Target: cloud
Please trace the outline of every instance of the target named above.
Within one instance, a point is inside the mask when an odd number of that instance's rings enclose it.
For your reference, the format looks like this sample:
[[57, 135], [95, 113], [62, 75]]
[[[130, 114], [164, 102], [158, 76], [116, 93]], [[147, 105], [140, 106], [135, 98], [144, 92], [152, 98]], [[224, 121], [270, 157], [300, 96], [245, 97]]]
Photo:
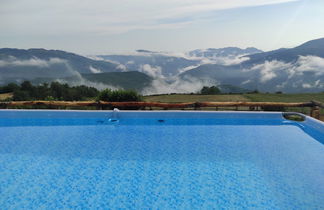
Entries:
[[122, 64], [118, 64], [116, 68], [124, 72], [129, 70], [127, 68], [126, 66]]
[[264, 63], [260, 64], [258, 64], [252, 67], [251, 70], [260, 72], [260, 82], [263, 83], [267, 82], [277, 77], [277, 74], [281, 72], [280, 71], [286, 70], [292, 67], [290, 63], [285, 63], [280, 61], [274, 60], [272, 61], [265, 61]]
[[286, 63], [282, 61], [275, 60], [269, 61], [265, 61], [264, 63], [255, 65], [250, 69], [246, 69], [242, 72], [249, 72], [254, 71], [260, 74], [257, 77], [261, 83], [266, 83], [271, 80], [275, 80], [280, 77], [281, 78], [285, 78], [283, 82], [275, 87], [279, 89], [287, 87], [294, 88], [298, 88], [300, 87], [308, 89], [315, 88], [324, 88], [324, 58], [319, 57], [315, 56], [299, 56], [295, 62], [290, 62]]
[[101, 61], [105, 61], [105, 59], [99, 56], [95, 55], [85, 55], [85, 57], [86, 57], [93, 60]]
[[[244, 74], [248, 73], [251, 75], [257, 75], [254, 77], [242, 79], [241, 85], [252, 85], [259, 82], [268, 88], [269, 84], [273, 85], [273, 89], [268, 91], [273, 91], [280, 90], [289, 92], [300, 91], [304, 89], [311, 91], [315, 89], [324, 89], [324, 58], [313, 56], [299, 56], [295, 62], [285, 62], [276, 60], [266, 61], [263, 63], [254, 65], [249, 69], [244, 69], [238, 72], [238, 71], [232, 72], [236, 74]], [[162, 76], [162, 69], [160, 66], [156, 66], [145, 64], [140, 66], [140, 71], [149, 75], [153, 78], [152, 84], [141, 92], [145, 95], [169, 93], [188, 93], [200, 91], [203, 86], [208, 86], [217, 85], [219, 82], [198, 79], [191, 77], [181, 78], [177, 76], [168, 77]], [[106, 88], [111, 88], [115, 89], [119, 87], [112, 87], [98, 83], [92, 83], [83, 79], [82, 76], [71, 68], [71, 72], [73, 71], [75, 75], [79, 75], [79, 80], [76, 84], [78, 85], [83, 84], [101, 89]], [[189, 66], [178, 71], [185, 71], [197, 66]]]
[[[144, 57], [142, 56], [149, 57], [160, 56], [171, 57], [181, 58], [192, 59], [196, 59], [198, 58], [194, 58], [187, 55], [187, 53], [178, 52], [174, 52], [158, 51], [159, 52], [153, 51], [143, 50], [141, 51], [137, 50], [137, 51], [121, 53], [115, 54], [117, 53], [109, 53], [104, 55], [125, 56], [139, 56]], [[97, 58], [103, 60], [114, 62], [108, 59], [103, 59], [102, 57], [94, 56], [89, 56], [87, 57], [93, 58]], [[134, 64], [135, 60], [131, 60], [126, 63], [127, 64]], [[170, 58], [172, 59], [174, 58]]]
[[100, 73], [101, 73], [103, 72], [99, 69], [95, 68], [90, 65], [90, 67], [89, 68], [91, 72], [95, 74]]
[[[21, 66], [22, 67], [26, 66], [33, 67], [44, 68], [44, 70], [52, 65], [59, 64], [60, 64], [64, 65], [67, 75], [72, 76], [74, 77], [73, 81], [68, 80], [64, 79], [56, 79], [55, 81], [62, 83], [67, 83], [72, 86], [85, 85], [90, 87], [94, 87], [100, 90], [108, 88], [111, 89], [120, 89], [120, 87], [111, 86], [109, 85], [97, 82], [92, 82], [85, 79], [82, 76], [77, 70], [72, 67], [71, 66], [68, 61], [63, 59], [57, 58], [51, 58], [47, 60], [41, 59], [40, 59], [36, 57], [29, 59], [20, 60], [15, 57], [11, 56], [6, 60], [0, 60], [0, 68], [3, 67], [17, 67]], [[89, 66], [90, 71], [93, 73], [101, 73], [101, 70], [99, 69], [94, 68], [93, 66]]]
[[248, 80], [246, 80], [241, 83], [241, 85], [245, 85], [252, 82], [250, 79]]
[[228, 49], [199, 49], [185, 53], [183, 57], [187, 59], [192, 60], [200, 61], [199, 65], [210, 64], [215, 64], [228, 66], [233, 65], [237, 65], [241, 63], [249, 60], [250, 58], [244, 55], [249, 55], [243, 51], [245, 50], [243, 49], [234, 50]]
[[180, 74], [189, 70], [196, 68], [200, 66], [200, 65], [201, 64], [197, 65], [188, 66], [184, 68], [178, 69], [178, 74]]
[[[153, 78], [153, 80], [150, 85], [143, 90], [141, 94], [148, 95], [157, 94], [180, 93], [188, 93], [197, 92], [201, 90], [203, 86], [208, 86], [215, 85], [215, 82], [212, 83], [208, 81], [204, 81], [191, 77], [187, 77], [183, 79], [178, 76], [164, 76], [162, 70], [162, 66], [154, 66], [149, 64], [140, 65], [139, 71], [148, 75]], [[180, 73], [196, 66], [189, 66], [186, 68], [177, 70]]]
[[[0, 21], [0, 26], [3, 31], [15, 28], [16, 32], [23, 31], [27, 34], [55, 34], [58, 32], [66, 34], [85, 33], [94, 34], [118, 34], [133, 30], [162, 29], [179, 28], [187, 26], [200, 19], [207, 13], [215, 11], [244, 7], [248, 7], [291, 2], [297, 0], [233, 0], [229, 1], [219, 0], [138, 0], [128, 0], [118, 1], [112, 0], [100, 1], [82, 0], [67, 0], [46, 1], [38, 0], [17, 0], [13, 1], [5, 1], [1, 3], [0, 12], [0, 19], [9, 21]], [[33, 26], [37, 23], [37, 27]], [[30, 23], [33, 23], [32, 27]]]
[[314, 72], [315, 74], [315, 76], [319, 76], [324, 75], [324, 58], [319, 57], [315, 56], [300, 56], [295, 65], [295, 68], [291, 69], [290, 73], [293, 75], [296, 74], [302, 74], [305, 72]]
[[[116, 69], [118, 69], [122, 71], [123, 72], [128, 71], [127, 67], [123, 64], [119, 63], [119, 62], [107, 59], [105, 59], [99, 56], [95, 55], [87, 55], [89, 56], [85, 56], [93, 60], [101, 61], [105, 61], [113, 64], [116, 64]], [[91, 72], [94, 73], [101, 73], [103, 72], [99, 69], [97, 69], [92, 66], [89, 67]]]
[[292, 63], [287, 63], [280, 61], [275, 60], [271, 61], [267, 61], [262, 64], [260, 64], [253, 66], [252, 70], [260, 70], [261, 74], [261, 81], [267, 81], [276, 77], [276, 75], [280, 73], [280, 71], [284, 71], [288, 73], [290, 79], [291, 78], [295, 76], [303, 76], [304, 73], [314, 73], [314, 76], [320, 76], [324, 75], [324, 58], [319, 57], [315, 56], [299, 56], [296, 62]]
[[250, 59], [249, 57], [245, 57], [241, 55], [237, 56], [233, 56], [221, 57], [214, 56], [216, 57], [202, 57], [201, 60], [201, 64], [215, 64], [228, 66], [232, 65], [236, 65], [241, 63]]
[[303, 86], [301, 87], [306, 88], [312, 88], [312, 85], [307, 83], [305, 83], [301, 85]]
[[149, 64], [143, 64], [145, 65], [140, 65], [139, 71], [148, 75], [154, 78], [159, 78], [163, 79], [165, 77], [162, 74], [162, 68], [159, 66], [152, 66]]
[[201, 90], [203, 86], [209, 86], [216, 85], [215, 82], [205, 81], [207, 80], [201, 80], [191, 77], [187, 77], [183, 79], [179, 77], [176, 76], [172, 78], [167, 79], [169, 80], [159, 78], [155, 78], [149, 87], [145, 88], [142, 92], [142, 94], [146, 95], [159, 94], [180, 93], [195, 93]]
[[[120, 87], [117, 87], [113, 86], [98, 82], [94, 82], [84, 79], [80, 73], [72, 67], [70, 66], [68, 62], [65, 63], [66, 67], [66, 70], [71, 74], [69, 75], [73, 75], [73, 80], [67, 80], [63, 78], [61, 79], [56, 79], [55, 81], [62, 83], [66, 83], [70, 85], [71, 86], [77, 86], [84, 85], [89, 87], [93, 87], [99, 90], [108, 89], [106, 88], [115, 90], [116, 89], [120, 89]], [[93, 68], [93, 70], [98, 71], [97, 69]]]
[[[241, 63], [250, 59], [249, 57], [244, 57], [245, 54], [237, 55], [221, 56], [203, 57], [191, 56], [189, 52], [184, 53], [178, 52], [158, 52], [146, 51], [141, 51], [131, 52], [129, 53], [117, 54], [121, 56], [132, 56], [136, 59], [137, 56], [143, 56], [149, 58], [153, 64], [158, 56], [166, 57], [164, 62], [170, 64], [179, 62], [178, 58], [187, 59], [185, 60], [194, 61], [189, 63], [196, 63], [193, 65], [189, 65], [182, 68], [177, 69], [173, 75], [177, 75], [189, 70], [193, 69], [205, 64], [216, 64], [228, 66], [232, 65], [236, 65]], [[142, 72], [152, 77], [160, 77], [165, 69], [159, 66], [152, 66], [152, 64], [141, 64], [137, 70]], [[134, 60], [130, 60], [124, 63], [126, 66], [129, 65], [139, 64], [134, 61]], [[110, 59], [103, 59], [109, 62], [115, 63], [118, 65], [122, 65], [117, 62]], [[112, 54], [112, 55], [116, 56], [116, 54]], [[96, 57], [95, 55], [91, 57]]]
[[319, 80], [317, 80], [311, 83], [304, 83], [303, 82], [302, 87], [307, 89], [316, 88], [324, 88], [324, 84], [323, 81]]
[[20, 60], [12, 56], [10, 56], [9, 59], [5, 60], [0, 60], [0, 67], [7, 67], [24, 66], [37, 67], [41, 68], [45, 68], [55, 64], [66, 64], [67, 61], [63, 59], [57, 58], [50, 58], [49, 60], [45, 60], [41, 59], [35, 57], [30, 59]]
[[241, 63], [249, 60], [250, 59], [249, 57], [245, 57], [240, 55], [241, 56], [229, 57], [220, 57], [216, 59], [216, 63], [219, 64], [227, 66], [240, 64]]
[[99, 90], [108, 89], [116, 90], [117, 89], [121, 89], [120, 87], [108, 85], [103, 83], [97, 82], [93, 82], [85, 79], [81, 76], [82, 77], [78, 77], [78, 79], [72, 81], [68, 81], [64, 79], [56, 79], [55, 81], [62, 83], [62, 84], [67, 83], [71, 86], [77, 86], [84, 85], [89, 87], [93, 87]]

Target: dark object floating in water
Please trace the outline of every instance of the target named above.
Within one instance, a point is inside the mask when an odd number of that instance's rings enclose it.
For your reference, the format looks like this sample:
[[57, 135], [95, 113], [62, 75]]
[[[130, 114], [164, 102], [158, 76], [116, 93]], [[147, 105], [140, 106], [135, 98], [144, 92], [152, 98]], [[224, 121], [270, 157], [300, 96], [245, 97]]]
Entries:
[[160, 120], [162, 119], [158, 120], [158, 122], [162, 123], [166, 121], [164, 120]]
[[111, 122], [117, 122], [119, 120], [113, 119], [108, 120]]

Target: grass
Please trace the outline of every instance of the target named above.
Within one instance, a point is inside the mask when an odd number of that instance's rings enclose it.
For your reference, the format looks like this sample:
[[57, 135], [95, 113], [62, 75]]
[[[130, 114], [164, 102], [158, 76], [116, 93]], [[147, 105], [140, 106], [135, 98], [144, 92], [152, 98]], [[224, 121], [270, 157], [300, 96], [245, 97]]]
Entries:
[[251, 101], [258, 102], [310, 102], [311, 100], [315, 100], [324, 103], [324, 93], [313, 93], [293, 94], [266, 94], [260, 93], [258, 94], [245, 94], [242, 96]]
[[[206, 101], [211, 102], [242, 101], [265, 102], [310, 102], [311, 100], [315, 100], [324, 103], [324, 93], [314, 93], [292, 94], [271, 94], [260, 93], [256, 94], [237, 94], [229, 95], [231, 94], [225, 95], [198, 95], [182, 94], [168, 95], [146, 96], [145, 95], [144, 100], [150, 102], [162, 102], [171, 103], [192, 102], [201, 102]], [[295, 107], [297, 108], [287, 108], [286, 111], [298, 112], [306, 114], [310, 114], [310, 108], [301, 108]], [[249, 110], [245, 107], [240, 107], [239, 110]], [[212, 108], [203, 108], [203, 110], [215, 110]], [[323, 116], [324, 121], [324, 109], [321, 109], [321, 113]], [[234, 108], [222, 108], [221, 110], [227, 110], [227, 109], [231, 110]]]
[[159, 102], [172, 103], [191, 102], [216, 102], [235, 101], [249, 101], [249, 99], [248, 99], [242, 95], [199, 95], [181, 94], [177, 94], [175, 95], [166, 95], [150, 96], [146, 96], [145, 95], [144, 100], [150, 102]]
[[4, 94], [0, 94], [0, 100], [5, 100], [12, 97], [14, 95], [11, 93], [2, 93]]
[[[244, 94], [244, 98], [245, 97], [251, 101], [258, 102], [309, 102], [313, 100], [320, 101], [318, 102], [324, 103], [324, 93], [311, 93], [291, 94], [268, 94], [260, 93], [258, 94]], [[287, 111], [291, 111], [304, 113], [305, 114], [309, 114], [310, 110], [310, 108], [288, 108]], [[324, 110], [324, 109], [321, 109], [321, 114], [324, 115]], [[324, 121], [324, 116], [323, 117], [322, 121], [323, 119]]]
[[201, 102], [206, 101], [213, 102], [236, 101], [242, 101], [265, 102], [310, 102], [311, 100], [315, 100], [324, 103], [324, 93], [314, 93], [292, 94], [270, 94], [261, 93], [257, 94], [243, 94], [213, 95], [200, 95], [180, 94], [168, 95], [146, 96], [144, 97], [144, 101], [173, 103], [190, 102]]

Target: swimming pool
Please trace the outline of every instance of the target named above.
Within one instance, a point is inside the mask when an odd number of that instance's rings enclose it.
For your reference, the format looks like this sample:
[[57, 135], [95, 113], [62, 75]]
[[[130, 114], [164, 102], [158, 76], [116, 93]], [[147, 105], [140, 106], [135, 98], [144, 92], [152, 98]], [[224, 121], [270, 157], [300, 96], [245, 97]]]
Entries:
[[137, 209], [142, 208], [181, 209], [223, 208], [228, 209], [252, 208], [269, 209], [317, 209], [324, 208], [324, 124], [307, 116], [304, 122], [289, 121], [282, 117], [282, 113], [238, 112], [157, 112], [101, 111], [33, 111], [1, 110], [0, 115], [0, 203], [1, 209], [66, 208], [120, 208]]

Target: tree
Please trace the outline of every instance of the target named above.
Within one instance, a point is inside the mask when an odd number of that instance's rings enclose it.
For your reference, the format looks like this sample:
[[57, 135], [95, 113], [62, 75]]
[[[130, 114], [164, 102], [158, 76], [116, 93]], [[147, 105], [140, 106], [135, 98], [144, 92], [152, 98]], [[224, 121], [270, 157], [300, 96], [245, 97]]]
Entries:
[[205, 86], [201, 89], [200, 94], [205, 95], [211, 95], [220, 94], [221, 92], [218, 87], [214, 86], [209, 87]]
[[97, 98], [98, 100], [122, 102], [125, 101], [142, 101], [142, 96], [137, 93], [137, 92], [129, 90], [114, 90], [107, 89], [100, 92], [96, 88], [88, 87], [84, 85], [71, 87], [67, 84], [62, 84], [58, 82], [53, 82], [49, 85], [48, 83], [44, 83], [40, 85], [34, 86], [28, 81], [24, 81], [20, 86], [13, 83], [3, 87], [0, 87], [0, 91], [4, 91], [13, 90], [13, 100], [17, 101], [38, 100], [55, 100], [76, 101], [87, 100]]
[[15, 101], [26, 101], [31, 100], [29, 93], [27, 91], [18, 90], [14, 91], [14, 92], [12, 100]]
[[50, 86], [50, 90], [51, 96], [52, 96], [57, 99], [60, 100], [62, 99], [64, 92], [64, 87], [58, 82], [52, 82]]
[[0, 88], [0, 93], [10, 93], [20, 89], [19, 85], [18, 85], [14, 83], [10, 83], [5, 86], [1, 87]]
[[98, 100], [113, 102], [118, 102], [137, 101], [141, 101], [143, 100], [141, 94], [140, 96], [137, 92], [130, 90], [115, 90], [105, 89], [99, 93]]
[[21, 86], [21, 90], [26, 91], [33, 91], [34, 88], [32, 84], [30, 84], [32, 83], [28, 81], [24, 81], [20, 86]]

